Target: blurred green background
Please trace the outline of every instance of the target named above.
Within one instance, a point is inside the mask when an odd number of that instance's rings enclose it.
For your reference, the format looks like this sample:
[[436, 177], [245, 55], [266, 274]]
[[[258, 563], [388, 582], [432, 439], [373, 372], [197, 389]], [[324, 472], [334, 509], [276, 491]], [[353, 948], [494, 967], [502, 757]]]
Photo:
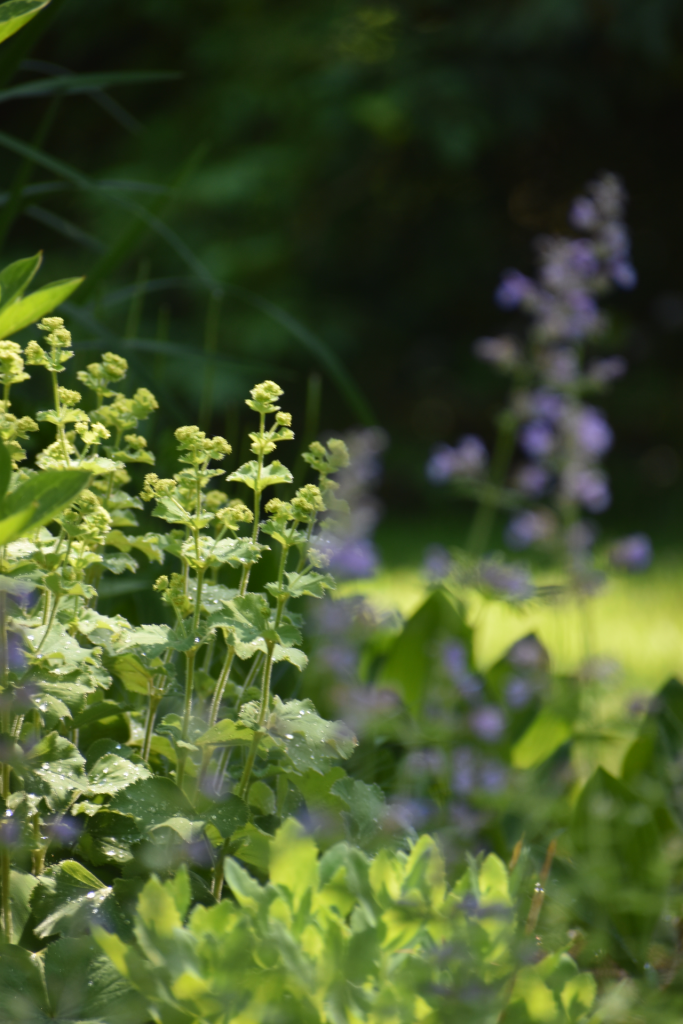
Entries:
[[[564, 229], [569, 200], [595, 172], [608, 168], [622, 175], [628, 189], [639, 289], [610, 303], [615, 327], [608, 343], [626, 351], [631, 369], [606, 404], [618, 438], [609, 462], [616, 500], [604, 520], [606, 534], [649, 529], [662, 550], [677, 542], [683, 495], [681, 468], [683, 365], [683, 140], [683, 4], [678, 0], [422, 0], [373, 4], [303, 0], [56, 0], [3, 50], [0, 79], [6, 85], [67, 72], [170, 71], [178, 77], [53, 98], [27, 98], [3, 104], [0, 229], [5, 261], [45, 248], [44, 279], [85, 272], [89, 280], [67, 315], [84, 362], [102, 347], [124, 352], [132, 362], [135, 382], [153, 388], [163, 405], [156, 428], [170, 457], [170, 428], [198, 420], [244, 449], [243, 390], [265, 376], [278, 378], [299, 424], [335, 432], [373, 418], [391, 437], [382, 492], [386, 515], [377, 538], [388, 563], [418, 561], [427, 542], [457, 542], [469, 516], [446, 493], [424, 485], [423, 466], [431, 445], [473, 430], [489, 438], [505, 384], [470, 355], [475, 338], [516, 324], [491, 301], [500, 270], [512, 264], [531, 271], [533, 234]], [[26, 159], [11, 140], [21, 139], [79, 172]]]

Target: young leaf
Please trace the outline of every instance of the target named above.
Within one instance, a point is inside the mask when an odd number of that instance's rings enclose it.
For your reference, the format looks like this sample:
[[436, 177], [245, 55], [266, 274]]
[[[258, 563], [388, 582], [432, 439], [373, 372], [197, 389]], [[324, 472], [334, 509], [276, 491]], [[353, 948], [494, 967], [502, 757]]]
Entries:
[[10, 0], [0, 6], [0, 44], [17, 32], [43, 9], [47, 6], [50, 0]]
[[313, 572], [302, 574], [294, 572], [286, 572], [287, 583], [279, 591], [277, 583], [266, 583], [266, 589], [275, 595], [284, 594], [292, 598], [307, 596], [322, 598], [327, 590], [335, 589], [336, 585], [334, 578], [330, 575]]
[[267, 466], [263, 466], [259, 476], [257, 460], [251, 460], [229, 475], [227, 479], [232, 482], [240, 482], [255, 491], [258, 479], [258, 490], [262, 491], [266, 487], [281, 484], [290, 484], [293, 480], [291, 472], [279, 460], [275, 460]]
[[62, 933], [72, 934], [86, 931], [93, 914], [112, 891], [81, 864], [72, 860], [66, 860], [48, 870], [40, 877], [31, 897], [31, 908], [39, 923], [34, 932], [40, 939]]
[[[0, 336], [9, 337], [24, 328], [40, 320], [69, 298], [85, 279], [81, 277], [56, 281], [39, 289], [27, 296], [19, 299], [0, 310]], [[2, 34], [2, 22], [0, 22], [0, 37]]]
[[113, 753], [109, 753], [98, 759], [88, 772], [87, 785], [87, 794], [91, 796], [99, 794], [112, 795], [139, 781], [148, 778], [151, 774], [148, 768], [142, 763], [137, 763]]
[[[42, 262], [42, 251], [33, 256], [18, 260], [5, 267], [0, 273], [0, 311], [16, 299], [21, 297], [35, 275]], [[0, 13], [4, 9], [0, 6]]]
[[[90, 473], [80, 470], [45, 470], [28, 479], [15, 490], [5, 496], [0, 505], [0, 544], [4, 544], [34, 530], [50, 521], [73, 501], [88, 482]], [[24, 517], [20, 523], [17, 519], [18, 515]]]

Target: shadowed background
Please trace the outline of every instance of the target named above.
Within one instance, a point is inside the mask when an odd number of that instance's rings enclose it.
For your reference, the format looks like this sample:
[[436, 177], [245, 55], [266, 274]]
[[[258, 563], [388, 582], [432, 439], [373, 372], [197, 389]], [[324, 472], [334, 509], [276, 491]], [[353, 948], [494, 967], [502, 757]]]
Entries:
[[[609, 168], [622, 175], [632, 199], [629, 213], [639, 288], [612, 301], [613, 344], [627, 354], [631, 370], [606, 403], [618, 439], [608, 463], [614, 482], [614, 507], [604, 518], [606, 533], [648, 528], [662, 546], [675, 542], [683, 497], [680, 468], [683, 311], [682, 229], [683, 6], [674, 0], [447, 2], [421, 0], [391, 4], [177, 0], [56, 0], [4, 49], [0, 71], [5, 86], [71, 72], [177, 72], [179, 76], [114, 84], [105, 90], [19, 99], [3, 104], [0, 231], [5, 261], [44, 248], [46, 278], [86, 273], [88, 281], [67, 313], [84, 363], [105, 347], [129, 357], [136, 383], [152, 387], [163, 405], [156, 424], [170, 458], [172, 426], [197, 420], [244, 450], [243, 390], [267, 375], [283, 383], [287, 403], [308, 435], [375, 420], [390, 433], [382, 495], [387, 512], [377, 538], [389, 562], [418, 560], [427, 542], [460, 540], [469, 510], [423, 481], [429, 447], [470, 430], [489, 438], [505, 384], [470, 354], [473, 340], [517, 323], [494, 306], [491, 292], [506, 265], [531, 271], [533, 234], [565, 230], [569, 200], [595, 172]], [[16, 147], [17, 139], [64, 163], [53, 167]]]

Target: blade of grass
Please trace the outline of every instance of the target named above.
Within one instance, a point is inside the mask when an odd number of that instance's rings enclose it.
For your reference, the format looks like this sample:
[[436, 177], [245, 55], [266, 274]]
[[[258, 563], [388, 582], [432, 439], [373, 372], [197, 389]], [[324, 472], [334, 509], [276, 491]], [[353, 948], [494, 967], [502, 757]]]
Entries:
[[101, 92], [103, 89], [125, 85], [142, 84], [176, 80], [182, 77], [180, 72], [132, 71], [83, 74], [76, 73], [56, 75], [0, 90], [0, 104], [22, 99], [27, 99], [52, 95], [57, 93], [63, 96], [70, 96]]
[[[3, 246], [10, 230], [21, 211], [24, 201], [24, 192], [35, 164], [30, 155], [25, 155], [15, 173], [11, 187], [8, 201], [0, 212], [0, 251]], [[60, 97], [53, 97], [43, 115], [33, 138], [33, 147], [40, 151], [54, 123], [60, 103]]]

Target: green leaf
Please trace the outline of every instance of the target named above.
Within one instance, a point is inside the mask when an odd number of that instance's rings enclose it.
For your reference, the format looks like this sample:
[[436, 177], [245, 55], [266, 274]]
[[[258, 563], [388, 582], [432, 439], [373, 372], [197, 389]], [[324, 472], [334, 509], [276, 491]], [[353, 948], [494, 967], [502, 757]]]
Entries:
[[50, 0], [10, 0], [0, 6], [0, 44], [12, 36], [49, 4]]
[[132, 860], [131, 846], [141, 841], [143, 837], [141, 830], [132, 816], [112, 811], [103, 806], [101, 810], [87, 818], [86, 832], [79, 839], [78, 850], [95, 866], [111, 863], [123, 864]]
[[51, 1010], [50, 1017], [65, 1022], [91, 1022], [104, 1021], [108, 1024], [144, 1024], [150, 1019], [146, 1002], [121, 975], [95, 942], [89, 937], [79, 938], [63, 938], [50, 944], [45, 952], [44, 969]]
[[[16, 301], [0, 310], [0, 337], [9, 337], [50, 313], [63, 302], [67, 300], [83, 281], [83, 277], [56, 281], [39, 289], [27, 296]], [[2, 26], [0, 22], [0, 36], [2, 32]]]
[[602, 927], [606, 936], [614, 936], [612, 954], [621, 962], [642, 964], [663, 903], [663, 887], [666, 877], [662, 860], [663, 846], [652, 808], [600, 767], [585, 785], [575, 810], [571, 833], [576, 853], [577, 882], [595, 927]]
[[153, 827], [174, 817], [192, 817], [192, 808], [184, 794], [171, 780], [160, 777], [152, 777], [136, 783], [115, 796], [109, 805], [112, 810], [131, 815], [145, 828]]
[[72, 860], [66, 860], [49, 869], [40, 877], [31, 897], [31, 908], [39, 923], [34, 930], [38, 938], [46, 938], [57, 933], [78, 934], [86, 930], [95, 912], [99, 909], [111, 890], [81, 864]]
[[292, 483], [293, 479], [291, 472], [279, 460], [275, 460], [267, 466], [263, 466], [259, 476], [258, 461], [251, 460], [229, 475], [227, 479], [232, 482], [241, 482], [254, 491], [258, 485], [259, 492], [269, 486]]
[[372, 844], [380, 836], [382, 823], [387, 811], [384, 795], [380, 787], [375, 784], [367, 784], [360, 780], [345, 777], [333, 783], [329, 793], [342, 799], [348, 809], [346, 819], [350, 827], [351, 837], [362, 847]]
[[116, 702], [109, 700], [101, 700], [89, 705], [74, 718], [74, 727], [79, 729], [104, 719], [119, 716], [122, 712], [120, 707]]
[[75, 746], [56, 732], [51, 732], [31, 748], [18, 763], [13, 764], [14, 771], [21, 778], [25, 791], [44, 796], [53, 809], [57, 809], [63, 805], [74, 790], [83, 790], [85, 779], [83, 771], [84, 759]]
[[284, 594], [292, 598], [307, 596], [318, 598], [324, 597], [326, 591], [335, 589], [336, 585], [334, 578], [330, 575], [311, 572], [301, 574], [294, 572], [284, 572], [287, 582], [279, 589], [277, 583], [266, 583], [266, 589], [275, 595]]
[[33, 256], [18, 260], [5, 267], [0, 273], [0, 310], [4, 309], [8, 304], [21, 297], [38, 270], [42, 262], [42, 251]]
[[[15, 490], [6, 495], [0, 505], [0, 544], [5, 544], [49, 522], [73, 501], [88, 482], [90, 473], [79, 470], [45, 470], [28, 479]], [[21, 522], [16, 518], [23, 515]]]
[[[303, 701], [293, 700], [284, 702], [275, 694], [272, 709], [264, 723], [263, 728], [274, 743], [285, 751], [294, 769], [301, 772], [312, 770], [324, 773], [329, 767], [331, 761], [350, 757], [358, 741], [343, 722], [331, 722], [320, 717], [311, 701], [307, 699]], [[239, 718], [252, 728], [256, 728], [260, 707], [257, 702], [251, 702], [242, 708]]]
[[128, 654], [115, 658], [111, 666], [112, 671], [123, 683], [127, 690], [145, 695], [150, 693], [153, 681], [153, 673], [145, 667], [139, 657], [133, 654]]
[[253, 738], [253, 731], [245, 726], [242, 722], [237, 722], [224, 718], [194, 740], [198, 745], [203, 746], [238, 744], [250, 744]]
[[[162, 829], [168, 829], [178, 835], [181, 840], [186, 843], [192, 843], [199, 837], [204, 823], [193, 820], [183, 816], [175, 815], [163, 821], [157, 823], [149, 828], [149, 832], [153, 833]], [[159, 837], [164, 841], [166, 836]]]
[[436, 590], [416, 612], [406, 624], [403, 631], [395, 641], [379, 674], [378, 681], [397, 690], [413, 714], [421, 710], [428, 691], [428, 684], [435, 674], [440, 642], [458, 638], [466, 649], [471, 650], [471, 633], [458, 609], [441, 590]]
[[142, 762], [138, 763], [113, 753], [109, 753], [98, 759], [88, 772], [87, 785], [87, 794], [91, 796], [99, 794], [112, 795], [135, 783], [147, 778], [151, 775], [150, 771]]
[[223, 839], [229, 838], [236, 830], [245, 826], [248, 819], [248, 811], [244, 801], [232, 793], [224, 798], [211, 809], [202, 813], [206, 823], [214, 826], [220, 834]]
[[10, 481], [12, 473], [12, 463], [5, 444], [0, 439], [0, 506], [7, 491]]
[[50, 1018], [51, 1013], [38, 959], [27, 950], [17, 945], [0, 945], [0, 1003], [5, 1024], [25, 1024], [32, 1021], [42, 1021]]
[[17, 942], [22, 934], [25, 925], [30, 915], [30, 898], [37, 881], [35, 876], [19, 870], [12, 870], [10, 876], [10, 895], [13, 937]]
[[572, 735], [572, 726], [550, 708], [543, 707], [528, 728], [513, 747], [511, 753], [511, 762], [514, 767], [521, 769], [528, 769], [541, 764], [554, 754]]
[[271, 787], [261, 780], [258, 780], [251, 784], [247, 798], [248, 805], [255, 808], [265, 815], [274, 815], [276, 807], [275, 795]]

